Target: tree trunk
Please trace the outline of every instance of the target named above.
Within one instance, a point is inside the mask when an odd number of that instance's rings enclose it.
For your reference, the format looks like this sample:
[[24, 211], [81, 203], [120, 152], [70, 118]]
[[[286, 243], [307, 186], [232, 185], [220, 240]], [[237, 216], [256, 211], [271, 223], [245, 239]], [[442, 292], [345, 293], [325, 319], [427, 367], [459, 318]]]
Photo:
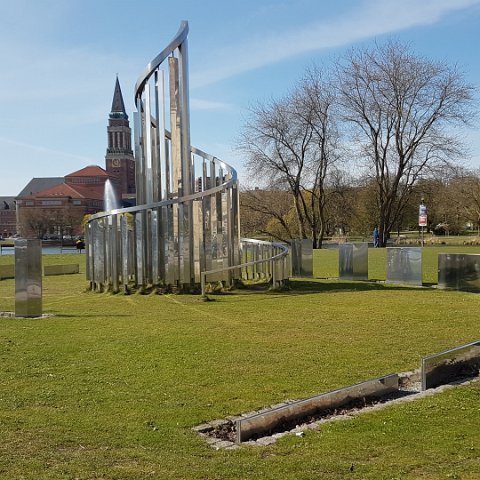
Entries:
[[302, 240], [307, 238], [305, 230], [304, 220], [302, 212], [302, 208], [300, 204], [299, 194], [294, 195], [294, 201], [295, 209], [298, 225], [299, 232], [299, 236]]

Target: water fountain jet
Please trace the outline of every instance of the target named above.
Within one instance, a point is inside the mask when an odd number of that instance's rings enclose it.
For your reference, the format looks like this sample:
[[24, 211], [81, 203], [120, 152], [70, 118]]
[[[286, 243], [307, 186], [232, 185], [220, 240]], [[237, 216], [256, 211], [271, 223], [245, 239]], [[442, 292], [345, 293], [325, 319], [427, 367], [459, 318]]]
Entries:
[[119, 202], [118, 202], [116, 193], [110, 180], [111, 179], [107, 179], [105, 183], [104, 190], [104, 207], [105, 211], [110, 211], [115, 209], [120, 208]]

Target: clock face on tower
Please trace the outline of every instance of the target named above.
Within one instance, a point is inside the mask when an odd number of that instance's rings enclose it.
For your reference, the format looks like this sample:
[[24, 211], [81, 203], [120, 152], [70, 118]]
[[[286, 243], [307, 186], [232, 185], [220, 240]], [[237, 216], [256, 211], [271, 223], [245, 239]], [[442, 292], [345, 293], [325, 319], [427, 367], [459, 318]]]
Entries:
[[120, 160], [118, 159], [113, 159], [112, 162], [112, 166], [115, 167], [119, 167], [120, 165]]

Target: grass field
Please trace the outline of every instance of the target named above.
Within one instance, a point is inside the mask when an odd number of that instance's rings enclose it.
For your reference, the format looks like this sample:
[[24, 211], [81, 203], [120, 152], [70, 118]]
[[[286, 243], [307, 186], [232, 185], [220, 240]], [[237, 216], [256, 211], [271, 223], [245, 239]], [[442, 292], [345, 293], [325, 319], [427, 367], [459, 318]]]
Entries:
[[[480, 479], [480, 382], [411, 403], [393, 406], [346, 421], [326, 424], [317, 432], [307, 432], [304, 438], [289, 436], [268, 447], [245, 447], [230, 451], [215, 451], [202, 442], [190, 428], [205, 421], [253, 410], [287, 399], [301, 398], [389, 373], [415, 369], [423, 356], [478, 339], [480, 295], [391, 285], [320, 280], [294, 280], [289, 292], [245, 292], [215, 296], [211, 303], [190, 295], [116, 295], [87, 293], [83, 264], [81, 275], [44, 278], [44, 311], [56, 315], [42, 320], [0, 318], [0, 479], [8, 479], [303, 479]], [[316, 252], [315, 275], [335, 277], [335, 251]], [[0, 311], [14, 310], [14, 280], [0, 280]], [[382, 249], [370, 250], [370, 278], [382, 279]], [[434, 283], [434, 248], [425, 250], [423, 280]], [[44, 264], [69, 263], [85, 259], [83, 255], [44, 256]], [[0, 263], [12, 262], [12, 257], [2, 256]]]

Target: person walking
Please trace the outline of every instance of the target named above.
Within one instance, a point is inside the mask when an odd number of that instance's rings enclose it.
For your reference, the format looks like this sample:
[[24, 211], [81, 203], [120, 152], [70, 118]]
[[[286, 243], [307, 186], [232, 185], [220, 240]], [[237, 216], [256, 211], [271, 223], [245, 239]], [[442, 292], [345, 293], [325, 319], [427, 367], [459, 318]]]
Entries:
[[378, 248], [379, 246], [379, 233], [377, 225], [375, 225], [373, 233], [373, 244], [374, 248]]

